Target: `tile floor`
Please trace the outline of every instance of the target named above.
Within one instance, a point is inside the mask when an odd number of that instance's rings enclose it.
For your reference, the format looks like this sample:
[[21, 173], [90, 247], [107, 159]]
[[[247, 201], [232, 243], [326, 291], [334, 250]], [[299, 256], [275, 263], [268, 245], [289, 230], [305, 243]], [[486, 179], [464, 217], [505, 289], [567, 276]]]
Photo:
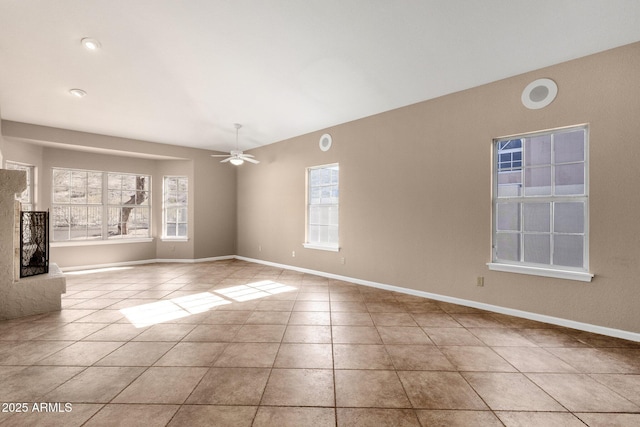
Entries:
[[450, 304], [236, 260], [196, 264], [160, 264], [68, 275], [62, 312], [0, 322], [0, 423], [4, 426], [51, 425], [244, 426], [640, 426], [640, 344]]

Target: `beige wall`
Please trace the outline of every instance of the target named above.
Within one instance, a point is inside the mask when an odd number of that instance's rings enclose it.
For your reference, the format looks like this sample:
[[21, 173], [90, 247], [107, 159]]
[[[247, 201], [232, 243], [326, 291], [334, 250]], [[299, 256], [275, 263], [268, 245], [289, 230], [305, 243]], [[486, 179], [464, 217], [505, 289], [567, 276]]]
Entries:
[[[611, 328], [640, 333], [640, 284], [640, 220], [640, 195], [637, 168], [640, 161], [640, 43], [627, 46], [562, 64], [263, 147], [252, 152], [262, 163], [238, 169], [238, 255], [520, 310]], [[590, 269], [596, 278], [590, 283], [490, 271], [485, 264], [491, 260], [491, 156], [492, 138], [583, 123], [590, 124]], [[305, 167], [340, 162], [340, 253], [304, 249]], [[521, 91], [529, 82], [544, 77], [553, 79], [560, 89], [555, 102], [542, 110], [527, 110], [520, 102]], [[320, 152], [317, 139], [327, 130], [333, 137], [333, 147], [327, 152]], [[485, 276], [485, 287], [476, 287], [477, 276]]]
[[[5, 121], [2, 128], [6, 141], [3, 151], [5, 159], [30, 163], [37, 167], [39, 178], [38, 210], [51, 208], [51, 168], [56, 167], [148, 174], [152, 176], [152, 242], [67, 246], [54, 245], [51, 249], [51, 260], [63, 268], [70, 267], [116, 264], [126, 262], [156, 260], [183, 260], [204, 259], [235, 254], [236, 171], [228, 165], [223, 165], [211, 158], [208, 151], [72, 131]], [[189, 238], [186, 242], [162, 241], [162, 183], [164, 175], [180, 175], [189, 177]]]

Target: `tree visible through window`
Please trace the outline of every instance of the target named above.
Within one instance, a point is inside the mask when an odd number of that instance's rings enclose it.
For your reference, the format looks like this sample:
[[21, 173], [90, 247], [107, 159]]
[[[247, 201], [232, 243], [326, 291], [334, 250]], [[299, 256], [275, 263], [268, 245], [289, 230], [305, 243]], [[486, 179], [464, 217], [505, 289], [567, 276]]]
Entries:
[[111, 238], [133, 238], [150, 237], [150, 177], [145, 175], [128, 174], [55, 168], [53, 172], [53, 208], [52, 219], [53, 241], [88, 240], [99, 240]]
[[493, 262], [567, 270], [588, 271], [588, 232], [587, 139], [587, 127], [582, 126], [495, 140], [494, 193]]

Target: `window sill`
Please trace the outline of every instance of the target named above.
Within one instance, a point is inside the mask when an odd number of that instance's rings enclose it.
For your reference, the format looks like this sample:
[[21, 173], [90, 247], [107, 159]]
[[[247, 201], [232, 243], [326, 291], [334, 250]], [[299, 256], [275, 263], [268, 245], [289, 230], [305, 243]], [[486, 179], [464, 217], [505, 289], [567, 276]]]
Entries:
[[335, 245], [325, 245], [314, 243], [303, 243], [303, 246], [308, 249], [324, 250], [325, 251], [339, 252], [340, 248], [339, 246]]
[[163, 242], [188, 242], [189, 240], [188, 238], [180, 237], [162, 237], [161, 240]]
[[588, 282], [590, 282], [594, 276], [594, 274], [583, 272], [567, 270], [561, 270], [546, 268], [528, 266], [494, 263], [487, 263], [487, 265], [490, 270], [515, 273], [539, 276]]
[[87, 246], [109, 245], [116, 244], [141, 243], [148, 243], [153, 242], [154, 238], [138, 238], [134, 239], [120, 239], [98, 240], [81, 240], [75, 241], [53, 242], [49, 243], [51, 247], [64, 247]]

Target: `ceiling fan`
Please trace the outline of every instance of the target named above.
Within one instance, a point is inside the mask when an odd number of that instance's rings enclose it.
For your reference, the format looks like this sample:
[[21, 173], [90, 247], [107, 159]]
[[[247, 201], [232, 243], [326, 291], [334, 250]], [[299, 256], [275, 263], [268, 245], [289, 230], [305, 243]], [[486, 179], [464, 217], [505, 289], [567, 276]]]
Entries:
[[241, 152], [238, 147], [238, 132], [242, 125], [235, 122], [234, 126], [236, 129], [236, 150], [231, 150], [229, 155], [210, 155], [213, 157], [227, 157], [221, 161], [222, 163], [227, 162], [237, 166], [242, 164], [247, 161], [258, 165], [259, 161], [253, 158], [255, 156], [248, 154], [244, 154], [242, 150]]

